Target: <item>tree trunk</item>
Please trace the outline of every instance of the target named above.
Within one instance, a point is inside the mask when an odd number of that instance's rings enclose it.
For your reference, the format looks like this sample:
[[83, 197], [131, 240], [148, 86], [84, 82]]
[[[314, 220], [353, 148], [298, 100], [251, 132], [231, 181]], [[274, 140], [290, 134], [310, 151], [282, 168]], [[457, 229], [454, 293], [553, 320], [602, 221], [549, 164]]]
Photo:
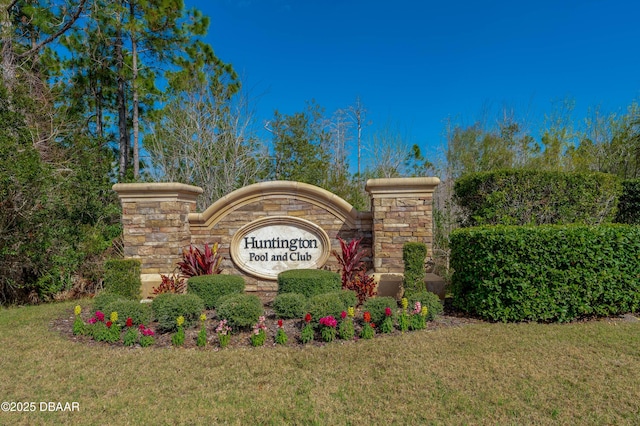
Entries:
[[[131, 33], [132, 55], [132, 99], [133, 103], [132, 108], [133, 145], [133, 157], [134, 179], [139, 179], [139, 113], [137, 83], [138, 70], [137, 59], [137, 41], [135, 35], [135, 30], [132, 25]], [[134, 2], [130, 1], [130, 19], [134, 21]]]
[[127, 113], [125, 93], [124, 69], [123, 42], [121, 16], [119, 14], [116, 32], [115, 49], [115, 53], [117, 72], [117, 103], [118, 119], [119, 141], [119, 176], [122, 181], [126, 175], [126, 170], [128, 163], [128, 156], [129, 144], [127, 128]]

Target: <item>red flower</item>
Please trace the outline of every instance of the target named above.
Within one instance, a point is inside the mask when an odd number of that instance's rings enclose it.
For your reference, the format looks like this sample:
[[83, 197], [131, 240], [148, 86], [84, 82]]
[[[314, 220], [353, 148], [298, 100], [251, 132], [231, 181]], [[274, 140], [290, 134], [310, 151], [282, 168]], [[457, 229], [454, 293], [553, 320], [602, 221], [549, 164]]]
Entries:
[[106, 325], [109, 329], [112, 325], [112, 322], [111, 321], [107, 321], [106, 324]]
[[392, 312], [390, 308], [388, 307], [386, 307], [385, 310], [385, 315], [388, 317], [392, 315]]
[[370, 323], [370, 326], [373, 328], [375, 328], [375, 324], [374, 323]]
[[132, 327], [133, 325], [132, 318], [128, 317], [126, 321], [126, 326], [128, 327]]
[[311, 314], [309, 313], [307, 313], [304, 319], [306, 323], [309, 323], [310, 322], [312, 318], [311, 319]]
[[371, 320], [371, 315], [369, 311], [365, 311], [363, 315], [363, 318], [366, 323], [369, 323]]
[[283, 327], [283, 322], [280, 318], [278, 321], [278, 327], [281, 328]]

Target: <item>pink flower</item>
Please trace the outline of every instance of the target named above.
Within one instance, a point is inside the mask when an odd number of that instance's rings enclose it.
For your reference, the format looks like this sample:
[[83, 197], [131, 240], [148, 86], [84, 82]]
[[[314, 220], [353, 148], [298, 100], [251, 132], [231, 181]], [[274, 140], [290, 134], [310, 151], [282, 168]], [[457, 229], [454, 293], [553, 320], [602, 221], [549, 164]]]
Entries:
[[319, 322], [322, 325], [328, 327], [336, 327], [337, 325], [337, 320], [332, 316], [328, 316], [320, 319]]
[[89, 319], [88, 322], [90, 324], [95, 324], [97, 321], [95, 317], [93, 317]]
[[344, 319], [346, 318], [347, 314], [347, 312], [346, 311], [342, 311], [341, 314], [341, 318]]
[[392, 312], [390, 308], [388, 307], [386, 307], [385, 310], [385, 315], [388, 317], [392, 315]]
[[414, 306], [414, 310], [413, 313], [416, 314], [420, 314], [422, 309], [420, 301], [416, 301]]
[[140, 331], [144, 331], [145, 330], [145, 326], [142, 324], [140, 324], [138, 328], [139, 328]]
[[150, 329], [146, 328], [148, 329], [143, 330], [142, 333], [145, 336], [154, 336], [155, 333]]
[[96, 311], [95, 313], [95, 317], [98, 321], [103, 322], [104, 322], [105, 314], [100, 311]]

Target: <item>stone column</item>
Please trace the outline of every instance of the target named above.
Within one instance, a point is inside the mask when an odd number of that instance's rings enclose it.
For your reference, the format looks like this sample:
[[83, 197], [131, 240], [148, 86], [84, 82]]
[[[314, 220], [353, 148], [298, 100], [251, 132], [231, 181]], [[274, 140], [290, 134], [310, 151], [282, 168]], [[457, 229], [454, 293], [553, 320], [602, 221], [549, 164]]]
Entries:
[[198, 187], [176, 183], [133, 183], [131, 184], [115, 184], [112, 189], [117, 192], [122, 206], [122, 217], [124, 252], [125, 258], [141, 259], [141, 270], [142, 292], [143, 297], [150, 295], [153, 288], [161, 282], [160, 274], [170, 274], [181, 259], [182, 248], [189, 246], [191, 242], [188, 215], [196, 210], [196, 198], [204, 191]]
[[422, 242], [426, 244], [429, 257], [432, 253], [433, 230], [432, 223], [432, 205], [433, 193], [440, 181], [437, 177], [420, 177], [416, 178], [400, 178], [372, 179], [368, 180], [365, 188], [371, 197], [371, 209], [373, 220], [373, 238], [372, 253], [375, 273], [404, 273], [404, 266], [402, 256], [403, 245], [407, 242]]

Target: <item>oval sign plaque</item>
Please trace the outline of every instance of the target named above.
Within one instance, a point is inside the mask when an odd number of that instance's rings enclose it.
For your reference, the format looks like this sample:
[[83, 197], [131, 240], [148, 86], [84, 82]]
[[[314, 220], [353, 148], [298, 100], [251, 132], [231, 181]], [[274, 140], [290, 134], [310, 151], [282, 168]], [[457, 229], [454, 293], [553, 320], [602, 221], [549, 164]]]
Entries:
[[279, 273], [286, 270], [295, 269], [313, 269], [320, 268], [328, 261], [330, 246], [330, 240], [325, 231], [313, 223], [297, 217], [283, 216], [276, 216], [258, 219], [244, 226], [238, 230], [231, 240], [230, 253], [233, 261], [242, 270], [256, 277], [271, 280], [276, 280]]

